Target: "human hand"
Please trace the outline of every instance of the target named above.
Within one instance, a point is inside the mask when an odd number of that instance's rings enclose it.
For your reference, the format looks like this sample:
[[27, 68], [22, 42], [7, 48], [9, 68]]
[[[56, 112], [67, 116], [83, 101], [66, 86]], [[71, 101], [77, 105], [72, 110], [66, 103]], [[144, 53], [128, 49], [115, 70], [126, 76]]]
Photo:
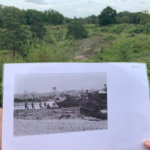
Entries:
[[150, 140], [146, 140], [144, 143], [144, 145], [146, 148], [150, 150]]

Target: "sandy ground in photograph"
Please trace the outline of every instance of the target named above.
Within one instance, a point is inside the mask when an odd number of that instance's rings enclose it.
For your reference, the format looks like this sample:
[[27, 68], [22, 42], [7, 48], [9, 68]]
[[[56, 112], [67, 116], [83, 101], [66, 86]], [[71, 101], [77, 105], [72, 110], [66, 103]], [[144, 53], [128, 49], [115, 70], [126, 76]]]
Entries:
[[69, 108], [53, 109], [33, 110], [14, 110], [14, 136], [30, 135], [45, 134], [56, 133], [73, 132], [77, 131], [96, 130], [107, 129], [107, 120], [95, 119], [97, 118], [89, 117], [85, 117], [80, 114], [80, 110], [79, 107], [71, 107]]
[[81, 120], [75, 120], [77, 119], [67, 120], [63, 119], [61, 120], [46, 120], [42, 121], [30, 120], [15, 120], [14, 125], [14, 136], [28, 135], [45, 134], [56, 133], [73, 132], [78, 131], [95, 130], [106, 129], [107, 127], [107, 121], [99, 121], [101, 122], [95, 121], [90, 121], [90, 122], [86, 120], [87, 121]]

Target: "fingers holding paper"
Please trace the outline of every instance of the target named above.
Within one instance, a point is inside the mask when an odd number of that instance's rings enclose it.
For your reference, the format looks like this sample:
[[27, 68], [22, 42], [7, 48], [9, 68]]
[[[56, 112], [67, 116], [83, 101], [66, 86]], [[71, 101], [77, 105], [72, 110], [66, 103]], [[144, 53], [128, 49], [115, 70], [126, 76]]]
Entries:
[[150, 149], [150, 140], [146, 140], [144, 143], [144, 146], [148, 149]]

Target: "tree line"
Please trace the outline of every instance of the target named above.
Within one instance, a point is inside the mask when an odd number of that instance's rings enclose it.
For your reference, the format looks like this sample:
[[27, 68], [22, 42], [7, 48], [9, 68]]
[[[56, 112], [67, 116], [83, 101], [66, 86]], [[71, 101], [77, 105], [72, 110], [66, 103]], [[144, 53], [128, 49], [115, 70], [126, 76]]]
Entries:
[[109, 7], [104, 8], [98, 17], [100, 27], [101, 26], [105, 26], [111, 24], [140, 24], [144, 25], [145, 24], [150, 23], [150, 15], [149, 11], [146, 10], [141, 12], [136, 12], [134, 13], [126, 11], [117, 13], [116, 10], [108, 6]]
[[[106, 26], [110, 24], [119, 24], [123, 23], [136, 24], [146, 24], [150, 22], [150, 15], [148, 11], [133, 13], [126, 11], [117, 13], [116, 10], [110, 7], [106, 7], [98, 16], [94, 15], [89, 16], [85, 18], [79, 17], [81, 18], [74, 17], [73, 19], [66, 17], [65, 17], [60, 13], [57, 11], [51, 9], [43, 11], [38, 11], [33, 9], [29, 9], [27, 10], [21, 9], [11, 6], [6, 6], [0, 5], [0, 49], [4, 49], [13, 50], [13, 57], [15, 57], [15, 53], [17, 52], [18, 53], [24, 57], [26, 55], [25, 50], [28, 51], [28, 47], [27, 46], [29, 41], [34, 43], [34, 41], [39, 41], [43, 39], [47, 32], [46, 26], [50, 24], [51, 25], [60, 25], [67, 24], [67, 31], [66, 38], [86, 38], [88, 35], [88, 33], [83, 26], [83, 24], [96, 24], [102, 26]], [[148, 29], [150, 25], [147, 25]], [[30, 37], [30, 33], [32, 34]]]
[[60, 25], [64, 23], [65, 19], [65, 18], [62, 14], [57, 11], [51, 9], [47, 10], [43, 11], [45, 12], [35, 10], [33, 9], [28, 9], [26, 10], [17, 8], [13, 6], [6, 6], [0, 5], [0, 27], [2, 28], [4, 24], [6, 16], [9, 14], [12, 14], [13, 17], [16, 18], [16, 19], [19, 24], [26, 25], [30, 25], [32, 24], [31, 19], [34, 14], [38, 15], [41, 19], [43, 23], [48, 23], [54, 25]]
[[26, 10], [17, 8], [13, 6], [6, 6], [0, 5], [0, 27], [3, 28], [4, 28], [5, 19], [8, 14], [12, 14], [12, 16], [16, 19], [19, 24], [24, 25], [32, 25], [32, 16], [35, 14], [39, 16], [44, 24], [59, 25], [71, 23], [73, 21], [78, 21], [82, 23], [83, 24], [97, 24], [104, 25], [109, 23], [122, 24], [126, 23], [133, 24], [145, 24], [150, 21], [149, 11], [137, 12], [134, 13], [126, 11], [117, 13], [116, 10], [111, 8], [112, 7], [107, 7], [104, 9], [102, 11], [99, 15], [92, 15], [84, 18], [80, 17], [79, 18], [75, 17], [73, 18], [69, 18], [62, 15], [64, 14], [59, 13], [59, 12], [52, 9], [47, 10], [43, 11], [39, 11], [32, 9], [28, 9]]

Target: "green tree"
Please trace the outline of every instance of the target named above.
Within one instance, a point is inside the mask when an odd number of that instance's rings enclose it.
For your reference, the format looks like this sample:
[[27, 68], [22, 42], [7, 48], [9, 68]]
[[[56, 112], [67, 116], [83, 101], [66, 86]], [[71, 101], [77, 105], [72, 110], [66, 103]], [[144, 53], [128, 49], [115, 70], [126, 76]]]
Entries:
[[31, 19], [33, 16], [35, 14], [41, 17], [42, 21], [46, 21], [45, 22], [47, 21], [45, 17], [46, 16], [43, 12], [32, 9], [29, 9], [25, 11], [26, 24], [29, 25], [33, 24], [32, 23]]
[[64, 21], [67, 23], [71, 23], [73, 19], [66, 17], [65, 16]]
[[89, 24], [96, 24], [98, 19], [98, 17], [94, 15], [90, 15], [92, 16], [89, 16], [83, 19]]
[[115, 24], [116, 22], [116, 16], [117, 14], [115, 9], [114, 11], [111, 7], [107, 7], [104, 9], [103, 10], [99, 16], [98, 15], [99, 19], [99, 25], [102, 26], [106, 26], [110, 24]]
[[12, 14], [7, 14], [5, 21], [4, 26], [5, 29], [1, 30], [0, 37], [0, 44], [1, 48], [10, 49], [8, 50], [13, 50], [13, 58], [15, 57], [15, 53], [16, 51], [22, 55], [24, 54], [24, 51], [22, 45], [23, 44], [26, 42], [26, 33], [25, 31], [13, 16]]
[[44, 11], [46, 21], [47, 19], [47, 23], [49, 23], [55, 25], [62, 25], [63, 24], [65, 20], [64, 16], [57, 11], [53, 10], [54, 9], [51, 9]]
[[149, 34], [150, 34], [150, 23], [148, 23], [144, 25], [144, 33]]
[[144, 24], [142, 25], [149, 23], [150, 23], [150, 16], [149, 11], [146, 10], [142, 12], [140, 16], [140, 24]]
[[80, 23], [82, 22], [76, 21], [73, 22], [68, 25], [68, 32], [67, 30], [66, 38], [72, 37], [77, 39], [78, 38], [86, 38], [88, 35], [88, 31], [86, 31], [82, 24]]
[[4, 21], [6, 17], [8, 14], [12, 14], [12, 16], [16, 19], [19, 24], [26, 24], [26, 18], [24, 17], [25, 15], [25, 11], [23, 10], [21, 10], [13, 6], [2, 6], [0, 9], [0, 18]]
[[[124, 12], [120, 12], [118, 13], [116, 19], [118, 24], [119, 18], [123, 21], [122, 24], [123, 23], [124, 23], [125, 20], [126, 23], [127, 19], [129, 22], [127, 23], [134, 24], [138, 24], [140, 20], [140, 19], [139, 15], [142, 13], [139, 12], [133, 13], [126, 11], [122, 11]], [[126, 19], [124, 20], [124, 21], [122, 19]], [[125, 18], [123, 17], [127, 17]], [[127, 18], [128, 17], [128, 19]]]
[[122, 18], [122, 22], [125, 23], [129, 23], [129, 21], [130, 21], [128, 16], [123, 16]]
[[43, 39], [43, 38], [46, 33], [46, 29], [43, 25], [43, 22], [41, 17], [37, 14], [33, 14], [32, 18], [31, 19], [31, 25], [32, 37], [38, 39]]
[[116, 23], [118, 24], [122, 24], [123, 22], [121, 17], [116, 17]]
[[3, 25], [3, 21], [0, 17], [0, 26], [2, 29]]

